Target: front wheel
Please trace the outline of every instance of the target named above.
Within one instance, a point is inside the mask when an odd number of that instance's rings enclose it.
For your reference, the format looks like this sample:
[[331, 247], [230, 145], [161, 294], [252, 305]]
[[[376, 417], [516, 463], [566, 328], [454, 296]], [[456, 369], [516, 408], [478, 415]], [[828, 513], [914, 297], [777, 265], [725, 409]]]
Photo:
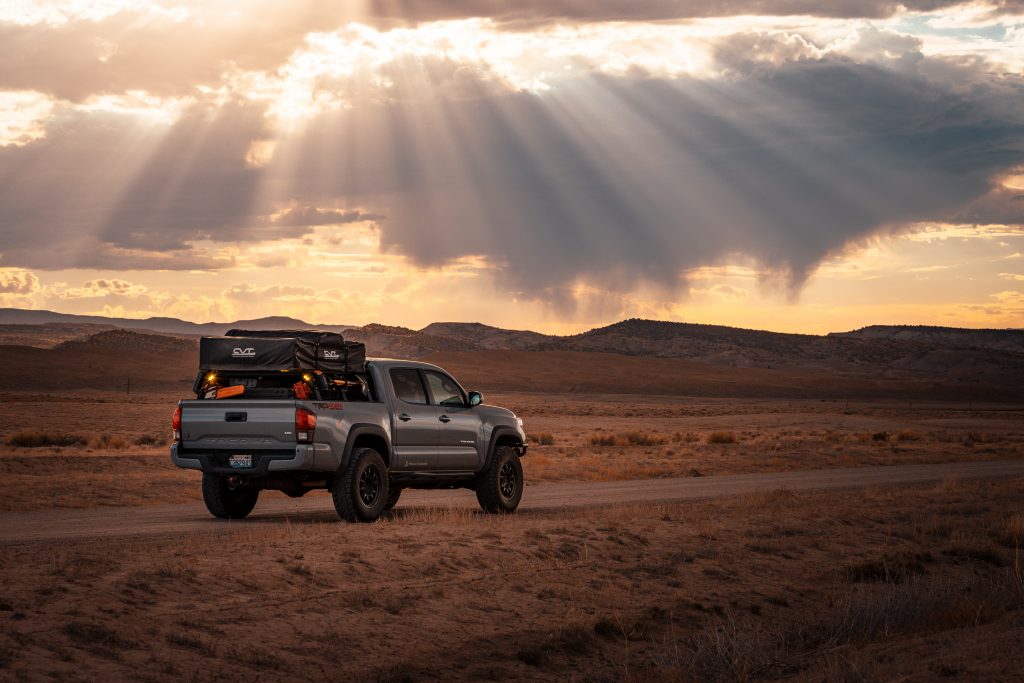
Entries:
[[392, 487], [389, 491], [384, 510], [390, 510], [395, 507], [399, 500], [403, 489]]
[[477, 478], [475, 489], [479, 504], [484, 511], [490, 513], [510, 513], [515, 511], [519, 504], [522, 496], [524, 483], [522, 466], [517, 452], [509, 446], [497, 447], [495, 454], [487, 468]]
[[208, 510], [213, 516], [223, 519], [243, 519], [253, 510], [259, 495], [259, 490], [240, 486], [233, 488], [229, 487], [226, 476], [204, 473], [202, 481], [202, 491], [205, 504]]
[[347, 467], [335, 482], [332, 492], [333, 501], [338, 515], [347, 522], [371, 522], [376, 520], [385, 509], [388, 497], [388, 475], [386, 466], [381, 455], [371, 448], [359, 448], [352, 452]]

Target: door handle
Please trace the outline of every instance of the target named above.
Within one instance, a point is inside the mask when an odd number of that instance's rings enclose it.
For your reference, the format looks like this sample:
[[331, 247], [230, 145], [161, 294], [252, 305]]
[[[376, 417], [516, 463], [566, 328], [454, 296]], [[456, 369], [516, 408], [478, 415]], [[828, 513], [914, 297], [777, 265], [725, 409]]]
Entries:
[[398, 417], [402, 422], [408, 421], [412, 419], [410, 415], [406, 413], [401, 413]]
[[447, 423], [451, 421], [451, 418], [446, 415], [441, 415], [443, 416], [440, 416], [439, 420], [444, 423]]

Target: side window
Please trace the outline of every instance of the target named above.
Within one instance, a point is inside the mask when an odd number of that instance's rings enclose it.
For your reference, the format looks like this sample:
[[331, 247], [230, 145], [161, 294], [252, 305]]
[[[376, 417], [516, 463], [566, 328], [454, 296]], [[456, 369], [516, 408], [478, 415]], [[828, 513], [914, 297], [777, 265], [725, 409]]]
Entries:
[[404, 402], [412, 404], [427, 404], [428, 402], [417, 370], [409, 368], [392, 368], [390, 371], [390, 377], [397, 397]]
[[434, 404], [444, 406], [463, 406], [466, 402], [465, 398], [460, 388], [450, 377], [436, 372], [426, 371], [425, 374]]

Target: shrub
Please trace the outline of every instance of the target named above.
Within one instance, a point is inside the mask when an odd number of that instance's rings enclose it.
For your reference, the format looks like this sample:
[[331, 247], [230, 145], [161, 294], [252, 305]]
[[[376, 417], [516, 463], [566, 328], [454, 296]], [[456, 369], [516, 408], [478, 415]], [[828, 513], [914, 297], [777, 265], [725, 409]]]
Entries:
[[536, 443], [539, 445], [552, 445], [556, 442], [554, 436], [549, 432], [543, 432], [539, 433], [528, 434], [528, 440]]
[[596, 635], [606, 638], [613, 638], [621, 634], [621, 629], [611, 620], [607, 618], [602, 618], [595, 622], [593, 629]]
[[84, 437], [76, 435], [63, 435], [53, 434], [39, 430], [23, 430], [9, 437], [8, 442], [9, 446], [28, 448], [62, 446], [78, 446], [83, 445], [87, 442]]
[[872, 434], [872, 441], [888, 441], [890, 436], [889, 432], [882, 431], [884, 432], [877, 432]]
[[62, 628], [63, 634], [77, 643], [84, 645], [126, 649], [136, 646], [135, 641], [124, 637], [112, 630], [101, 624], [76, 621], [71, 621]]
[[167, 438], [161, 434], [145, 434], [136, 438], [135, 445], [142, 446], [155, 446], [167, 444]]
[[736, 438], [734, 433], [726, 431], [717, 431], [710, 433], [707, 437], [707, 443], [712, 444], [730, 444], [736, 442]]
[[88, 442], [88, 447], [94, 449], [109, 449], [116, 450], [125, 449], [131, 446], [129, 441], [123, 437], [117, 435], [103, 434], [103, 435], [91, 437]]
[[1024, 514], [1013, 514], [1007, 521], [1001, 532], [997, 532], [997, 539], [1000, 544], [1006, 547], [1013, 548], [1019, 548], [1024, 545]]
[[678, 431], [673, 434], [672, 439], [673, 441], [683, 443], [693, 443], [699, 441], [699, 437], [698, 434], [691, 432], [678, 432]]
[[899, 441], [918, 441], [922, 440], [923, 436], [920, 432], [909, 430], [902, 430], [896, 433], [896, 439]]
[[925, 564], [930, 563], [933, 559], [930, 554], [918, 554], [914, 555], [886, 556], [879, 560], [864, 562], [845, 566], [842, 570], [843, 577], [850, 583], [886, 582], [893, 584], [901, 583], [911, 577], [925, 573]]
[[590, 445], [597, 446], [654, 446], [666, 444], [667, 439], [659, 435], [636, 431], [630, 431], [616, 434], [597, 434], [590, 437], [589, 441]]

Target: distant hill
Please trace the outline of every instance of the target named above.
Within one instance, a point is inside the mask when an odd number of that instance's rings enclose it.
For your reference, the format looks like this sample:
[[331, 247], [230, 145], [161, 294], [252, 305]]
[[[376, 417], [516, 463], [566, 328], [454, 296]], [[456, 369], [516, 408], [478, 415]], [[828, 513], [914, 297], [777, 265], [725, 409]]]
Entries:
[[874, 325], [847, 332], [829, 333], [828, 337], [868, 340], [889, 340], [910, 341], [951, 348], [984, 348], [1009, 351], [1024, 352], [1024, 330], [1014, 329], [972, 329], [931, 326], [898, 326]]
[[7, 308], [0, 308], [0, 325], [30, 324], [34, 325], [60, 323], [67, 324], [93, 324], [119, 328], [152, 331], [172, 334], [202, 336], [207, 335], [212, 336], [221, 335], [231, 328], [239, 328], [257, 330], [307, 328], [311, 327], [340, 332], [353, 326], [346, 325], [311, 324], [294, 318], [278, 316], [228, 322], [195, 323], [170, 317], [152, 317], [144, 319], [130, 319], [99, 316], [67, 314], [50, 311]]
[[564, 338], [530, 331], [508, 330], [477, 323], [435, 322], [419, 331], [434, 336], [460, 339], [479, 349], [536, 350], [561, 347]]
[[84, 323], [47, 323], [43, 324], [0, 324], [0, 345], [14, 345], [33, 346], [39, 348], [51, 348], [64, 341], [88, 336], [105, 330], [119, 329], [112, 325], [107, 325]]
[[[523, 383], [541, 386], [558, 375], [560, 386], [597, 387], [605, 381], [599, 378], [576, 382], [563, 370], [551, 374], [561, 353], [570, 367], [585, 368], [618, 363], [639, 372], [643, 366], [656, 373], [682, 371], [688, 378], [703, 377], [698, 386], [681, 377], [660, 379], [656, 385], [662, 389], [690, 387], [709, 396], [721, 391], [749, 395], [742, 382], [758, 377], [759, 392], [774, 391], [779, 395], [803, 394], [815, 387], [845, 386], [863, 396], [887, 386], [922, 396], [964, 394], [1024, 399], [1024, 330], [978, 330], [938, 327], [874, 326], [848, 332], [825, 335], [789, 334], [712, 325], [632, 319], [569, 336], [548, 335], [526, 330], [507, 330], [478, 323], [438, 322], [419, 329], [374, 324], [358, 327], [339, 325], [313, 325], [291, 318], [275, 317], [256, 320], [198, 324], [167, 318], [131, 320], [0, 309], [0, 343], [7, 342], [4, 358], [15, 358], [14, 347], [52, 348], [60, 355], [115, 356], [126, 362], [128, 357], [180, 359], [183, 374], [195, 365], [196, 337], [201, 334], [221, 334], [231, 327], [262, 329], [315, 327], [345, 332], [345, 337], [366, 343], [369, 356], [418, 359], [438, 358], [475, 367], [484, 362], [500, 367], [513, 358], [527, 375], [533, 367], [549, 376], [524, 378]], [[7, 321], [25, 314], [34, 321], [48, 316], [71, 317], [73, 321], [14, 324]], [[623, 357], [688, 361], [708, 369], [697, 373], [690, 364], [627, 362]], [[655, 386], [649, 378], [638, 378], [634, 387], [622, 387], [624, 394], [643, 386]], [[19, 368], [0, 374], [0, 388], [10, 373], [21, 377]], [[711, 380], [726, 382], [725, 388], [709, 389]], [[608, 366], [607, 377], [622, 375]], [[780, 383], [768, 379], [759, 372], [766, 371]], [[160, 329], [151, 331], [141, 325], [154, 325]]]
[[163, 354], [185, 352], [195, 354], [198, 349], [198, 340], [190, 337], [186, 338], [178, 336], [149, 334], [121, 329], [114, 329], [100, 332], [84, 338], [65, 341], [56, 345], [54, 350], [64, 354], [71, 352], [90, 350], [135, 354]]

